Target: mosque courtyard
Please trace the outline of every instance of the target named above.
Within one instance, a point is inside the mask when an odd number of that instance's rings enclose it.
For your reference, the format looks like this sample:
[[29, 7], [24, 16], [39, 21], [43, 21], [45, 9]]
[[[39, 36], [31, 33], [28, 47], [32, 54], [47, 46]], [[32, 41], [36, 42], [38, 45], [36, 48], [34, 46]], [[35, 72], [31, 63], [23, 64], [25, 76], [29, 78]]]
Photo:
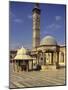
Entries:
[[[13, 41], [13, 46], [11, 42], [11, 44], [13, 49], [10, 50], [10, 58], [9, 81], [9, 88], [24, 88], [33, 87], [50, 86], [61, 86], [66, 85], [66, 76], [65, 72], [66, 68], [66, 53], [65, 36], [65, 26], [64, 21], [65, 23], [65, 17], [60, 14], [64, 19], [62, 26], [62, 28], [57, 28], [55, 27], [59, 25], [54, 26], [53, 22], [59, 23], [56, 21], [60, 20], [60, 17], [58, 20], [55, 18], [55, 21], [52, 22], [53, 18], [61, 11], [58, 12], [56, 13], [56, 8], [54, 11], [51, 9], [50, 11], [50, 7], [55, 8], [50, 5], [48, 10], [49, 10], [49, 16], [47, 9], [45, 11], [45, 7], [41, 8], [43, 7], [38, 3], [35, 3], [34, 8], [31, 5], [30, 11], [27, 11], [24, 9], [23, 8], [22, 9], [23, 5], [27, 7], [28, 6], [23, 3], [21, 7], [20, 10], [17, 9], [18, 10], [16, 11], [21, 11], [20, 13], [22, 17], [18, 16], [22, 19], [24, 16], [26, 16], [25, 18], [27, 19], [23, 19], [24, 21], [28, 22], [28, 24], [27, 23], [23, 24], [23, 26], [17, 28], [17, 24], [16, 27], [14, 22], [13, 26], [14, 24], [15, 28], [13, 28], [14, 32], [16, 33], [12, 35]], [[30, 23], [29, 22], [30, 21], [26, 18], [27, 16], [26, 15], [29, 15], [26, 13], [29, 12], [30, 12], [32, 22]], [[65, 14], [65, 8], [63, 9], [60, 8], [63, 13], [61, 12], [63, 15]], [[52, 17], [52, 10], [55, 13], [57, 14], [54, 17], [54, 14]], [[22, 42], [24, 43], [24, 46], [20, 47], [22, 48], [19, 47]], [[16, 47], [17, 43], [19, 43], [18, 48]], [[44, 27], [44, 24], [46, 28], [41, 28], [41, 26]], [[41, 10], [43, 12], [43, 16], [41, 12]], [[40, 17], [42, 17], [42, 22], [40, 18]], [[46, 11], [47, 13], [45, 17], [45, 15]], [[56, 31], [60, 31], [60, 32], [56, 32]], [[32, 35], [32, 37], [28, 37]], [[49, 28], [52, 27], [53, 25], [53, 28]], [[26, 11], [25, 13], [23, 11]], [[16, 22], [19, 23], [19, 21]], [[25, 29], [26, 26], [27, 25], [27, 29], [26, 27]], [[45, 31], [45, 32], [43, 31], [44, 29]], [[10, 41], [12, 42], [11, 39]], [[29, 48], [31, 49], [26, 49]], [[14, 5], [12, 6], [14, 7]], [[54, 6], [56, 7], [56, 5]], [[16, 6], [15, 8], [16, 10]], [[57, 10], [58, 11], [58, 7]], [[43, 17], [44, 15], [44, 19]], [[21, 28], [21, 32], [20, 30]], [[48, 31], [49, 29], [50, 31]], [[51, 31], [51, 33], [49, 32]], [[41, 33], [42, 31], [42, 35]], [[19, 41], [20, 39], [20, 43]], [[31, 41], [32, 39], [32, 43]], [[25, 46], [25, 48], [23, 47]], [[17, 16], [17, 13], [16, 14]], [[22, 14], [23, 13], [23, 16]], [[44, 22], [45, 21], [47, 22]], [[21, 23], [20, 24], [21, 26]], [[32, 26], [31, 24], [32, 23]], [[30, 27], [32, 28], [29, 28]], [[54, 29], [56, 30], [53, 30]], [[61, 33], [61, 36], [60, 34]], [[53, 37], [54, 36], [56, 37]]]
[[13, 69], [11, 64], [10, 67], [10, 76], [9, 74], [10, 78], [9, 76], [10, 80], [10, 84], [9, 87], [12, 88], [22, 88], [31, 87], [46, 86], [50, 86], [65, 85], [66, 83], [66, 82], [65, 78], [66, 80], [65, 75], [65, 68], [57, 69], [54, 70], [48, 69], [44, 71], [38, 71], [24, 72], [13, 72]]

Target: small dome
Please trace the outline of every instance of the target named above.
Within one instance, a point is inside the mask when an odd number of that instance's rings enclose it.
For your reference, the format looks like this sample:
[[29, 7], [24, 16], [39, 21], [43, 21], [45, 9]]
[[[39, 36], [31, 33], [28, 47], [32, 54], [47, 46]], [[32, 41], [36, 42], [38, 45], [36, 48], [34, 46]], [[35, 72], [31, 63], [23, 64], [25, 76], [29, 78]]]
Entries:
[[27, 53], [28, 52], [27, 49], [25, 49], [22, 45], [22, 48], [18, 50], [17, 54], [22, 55]]
[[57, 42], [54, 37], [50, 36], [47, 36], [45, 37], [41, 40], [40, 45], [57, 45]]
[[16, 60], [32, 60], [32, 57], [26, 53], [29, 51], [23, 47], [17, 51], [17, 55], [13, 58]]

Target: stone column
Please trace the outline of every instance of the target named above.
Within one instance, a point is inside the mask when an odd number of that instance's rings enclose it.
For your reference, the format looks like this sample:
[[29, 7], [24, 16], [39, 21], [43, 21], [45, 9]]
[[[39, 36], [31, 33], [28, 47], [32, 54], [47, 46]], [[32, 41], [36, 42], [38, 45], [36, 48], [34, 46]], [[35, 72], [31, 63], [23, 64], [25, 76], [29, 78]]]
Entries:
[[16, 66], [17, 72], [19, 72], [18, 60], [17, 59]]
[[59, 52], [57, 50], [57, 58], [56, 65], [56, 69], [59, 69]]
[[39, 64], [39, 53], [37, 53], [37, 64]]
[[33, 69], [33, 59], [32, 61], [32, 71]]
[[12, 64], [13, 68], [13, 71], [15, 71], [15, 60], [12, 62], [13, 66]]
[[29, 71], [29, 62], [28, 60], [27, 67], [27, 71]]
[[17, 71], [16, 59], [15, 62], [15, 71]]
[[21, 71], [20, 60], [19, 61], [19, 73]]
[[56, 64], [57, 60], [57, 53], [55, 52], [53, 52], [53, 60], [54, 66]]
[[19, 61], [18, 59], [16, 64], [17, 72], [19, 72]]
[[43, 65], [47, 64], [46, 63], [45, 56], [45, 51], [43, 51]]
[[29, 60], [26, 65], [26, 70], [28, 73], [29, 69]]
[[51, 54], [51, 63], [53, 66], [53, 51]]

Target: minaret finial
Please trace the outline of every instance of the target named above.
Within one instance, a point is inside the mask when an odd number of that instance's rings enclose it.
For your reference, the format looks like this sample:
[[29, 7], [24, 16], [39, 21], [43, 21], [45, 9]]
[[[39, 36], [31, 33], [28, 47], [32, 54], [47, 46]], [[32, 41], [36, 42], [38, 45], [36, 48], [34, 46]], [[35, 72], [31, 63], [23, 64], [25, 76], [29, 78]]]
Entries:
[[39, 3], [36, 3], [35, 6], [35, 8], [39, 8]]

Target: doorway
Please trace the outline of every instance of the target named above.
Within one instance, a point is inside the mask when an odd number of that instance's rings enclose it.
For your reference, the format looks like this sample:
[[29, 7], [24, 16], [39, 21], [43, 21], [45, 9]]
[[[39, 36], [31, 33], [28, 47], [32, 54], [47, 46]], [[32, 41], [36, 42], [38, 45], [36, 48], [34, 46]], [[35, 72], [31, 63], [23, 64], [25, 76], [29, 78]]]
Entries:
[[48, 50], [45, 54], [46, 60], [45, 58], [46, 62], [45, 60], [46, 64], [51, 65], [53, 64], [53, 52], [49, 51]]
[[27, 70], [27, 66], [25, 65], [21, 65], [21, 71], [26, 71]]

